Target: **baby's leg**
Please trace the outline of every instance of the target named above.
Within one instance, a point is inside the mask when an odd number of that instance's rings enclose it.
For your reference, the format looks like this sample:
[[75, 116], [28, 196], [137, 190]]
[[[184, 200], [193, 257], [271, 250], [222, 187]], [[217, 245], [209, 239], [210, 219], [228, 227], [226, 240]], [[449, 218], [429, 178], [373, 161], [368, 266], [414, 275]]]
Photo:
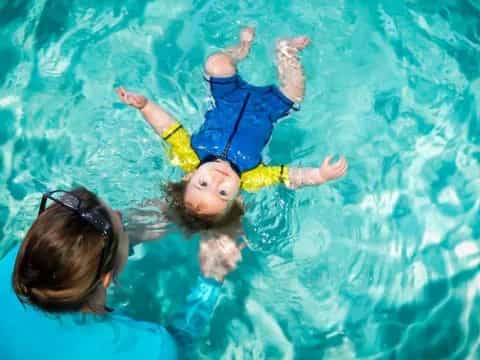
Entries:
[[297, 54], [309, 44], [309, 37], [299, 37], [294, 39], [284, 40], [280, 40], [277, 45], [277, 64], [278, 76], [282, 93], [297, 104], [303, 100], [305, 91], [305, 79], [303, 67]]
[[255, 29], [251, 27], [246, 27], [241, 31], [239, 44], [230, 48], [228, 48], [221, 52], [211, 55], [207, 60], [205, 64], [205, 73], [211, 77], [228, 77], [234, 75], [236, 72], [236, 63], [244, 59], [248, 55], [255, 35]]

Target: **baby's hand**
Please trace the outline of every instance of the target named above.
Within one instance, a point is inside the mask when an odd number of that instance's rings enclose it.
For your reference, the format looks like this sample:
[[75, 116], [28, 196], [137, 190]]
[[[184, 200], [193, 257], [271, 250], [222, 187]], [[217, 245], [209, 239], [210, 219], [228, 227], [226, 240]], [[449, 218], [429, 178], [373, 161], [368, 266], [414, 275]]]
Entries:
[[146, 97], [140, 94], [132, 93], [126, 91], [123, 87], [119, 87], [116, 91], [120, 100], [127, 105], [131, 106], [137, 109], [141, 110], [147, 105], [148, 101]]
[[337, 179], [345, 175], [347, 171], [348, 164], [344, 156], [334, 164], [329, 164], [332, 159], [332, 155], [328, 155], [325, 159], [321, 166], [319, 170], [319, 175], [320, 179], [319, 179], [322, 183], [325, 182]]
[[328, 155], [325, 159], [320, 168], [289, 168], [289, 187], [296, 188], [303, 186], [313, 186], [322, 184], [326, 182], [340, 178], [346, 174], [348, 166], [346, 159], [343, 156], [340, 160], [333, 164], [330, 163], [332, 156]]
[[200, 244], [200, 252], [199, 254], [201, 271], [205, 277], [213, 278], [220, 282], [223, 282], [225, 276], [236, 268], [238, 263], [242, 260], [241, 250], [245, 247], [244, 243], [239, 245], [227, 235], [223, 235], [210, 239], [203, 239]]

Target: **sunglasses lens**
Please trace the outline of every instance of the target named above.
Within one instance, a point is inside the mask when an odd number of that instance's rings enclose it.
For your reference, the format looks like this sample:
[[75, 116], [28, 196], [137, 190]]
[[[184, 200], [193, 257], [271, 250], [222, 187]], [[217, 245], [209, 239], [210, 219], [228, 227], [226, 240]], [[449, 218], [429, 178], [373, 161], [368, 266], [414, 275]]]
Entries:
[[50, 197], [70, 208], [78, 210], [80, 207], [80, 199], [69, 193], [60, 191], [51, 194]]
[[110, 229], [111, 227], [109, 223], [103, 216], [99, 214], [97, 209], [93, 209], [86, 212], [81, 212], [81, 217], [86, 221], [96, 228], [98, 230], [106, 235], [110, 236]]
[[82, 208], [81, 200], [77, 197], [71, 193], [63, 191], [56, 191], [46, 194], [47, 201], [45, 203], [42, 201], [40, 212], [43, 211], [44, 207], [48, 207], [54, 202], [60, 204], [65, 207], [73, 211], [82, 217], [85, 221], [89, 223], [93, 226], [99, 231], [108, 236], [111, 236], [111, 227], [109, 223], [99, 212], [97, 208], [89, 209]]

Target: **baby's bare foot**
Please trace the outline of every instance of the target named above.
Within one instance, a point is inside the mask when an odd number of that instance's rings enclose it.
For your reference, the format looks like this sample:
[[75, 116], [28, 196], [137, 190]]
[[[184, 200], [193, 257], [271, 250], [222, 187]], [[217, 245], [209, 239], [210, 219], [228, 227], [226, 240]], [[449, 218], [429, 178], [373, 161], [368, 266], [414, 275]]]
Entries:
[[255, 28], [253, 27], [246, 27], [242, 29], [240, 34], [240, 38], [242, 45], [250, 47], [255, 37]]
[[301, 36], [299, 37], [288, 39], [282, 39], [277, 42], [277, 48], [278, 50], [286, 55], [293, 55], [300, 51], [301, 51], [309, 45], [310, 41], [309, 37], [305, 36]]
[[309, 37], [305, 36], [300, 36], [302, 37], [298, 37], [288, 40], [287, 40], [289, 46], [296, 49], [300, 51], [302, 50], [309, 45], [310, 41]]
[[255, 28], [251, 27], [246, 27], [241, 30], [240, 35], [240, 43], [232, 48], [226, 49], [225, 53], [229, 54], [232, 58], [235, 63], [242, 60], [249, 54], [253, 41], [255, 37]]

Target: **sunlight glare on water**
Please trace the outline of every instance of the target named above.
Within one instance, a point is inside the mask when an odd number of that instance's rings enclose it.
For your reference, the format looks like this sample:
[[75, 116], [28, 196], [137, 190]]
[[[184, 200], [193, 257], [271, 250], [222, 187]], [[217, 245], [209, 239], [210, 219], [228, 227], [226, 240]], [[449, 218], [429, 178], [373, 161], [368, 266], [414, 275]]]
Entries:
[[[346, 155], [351, 165], [346, 179], [323, 187], [292, 191], [279, 187], [244, 196], [248, 210], [245, 225], [251, 249], [246, 251], [241, 267], [225, 283], [225, 293], [206, 336], [195, 350], [199, 359], [390, 359], [475, 359], [480, 356], [479, 275], [480, 122], [477, 111], [480, 105], [480, 3], [476, 0], [366, 0], [236, 0], [92, 1], [40, 0], [36, 1], [0, 0], [0, 237], [0, 255], [21, 239], [32, 222], [43, 190], [80, 185], [90, 188], [115, 207], [126, 208], [160, 195], [160, 185], [171, 178], [179, 179], [182, 173], [168, 164], [160, 141], [136, 113], [118, 103], [113, 89], [119, 85], [144, 93], [170, 110], [191, 132], [199, 127], [208, 104], [208, 92], [202, 77], [202, 64], [207, 55], [236, 41], [242, 25], [257, 26], [257, 38], [250, 57], [238, 68], [245, 79], [259, 85], [275, 82], [274, 46], [276, 38], [307, 33], [313, 41], [303, 56], [307, 77], [307, 95], [301, 110], [278, 125], [264, 155], [265, 163], [317, 166], [327, 154]], [[195, 241], [185, 241], [176, 233], [157, 243], [142, 246], [130, 263], [119, 285], [112, 291], [112, 304], [139, 319], [163, 323], [184, 297], [198, 270]]]

